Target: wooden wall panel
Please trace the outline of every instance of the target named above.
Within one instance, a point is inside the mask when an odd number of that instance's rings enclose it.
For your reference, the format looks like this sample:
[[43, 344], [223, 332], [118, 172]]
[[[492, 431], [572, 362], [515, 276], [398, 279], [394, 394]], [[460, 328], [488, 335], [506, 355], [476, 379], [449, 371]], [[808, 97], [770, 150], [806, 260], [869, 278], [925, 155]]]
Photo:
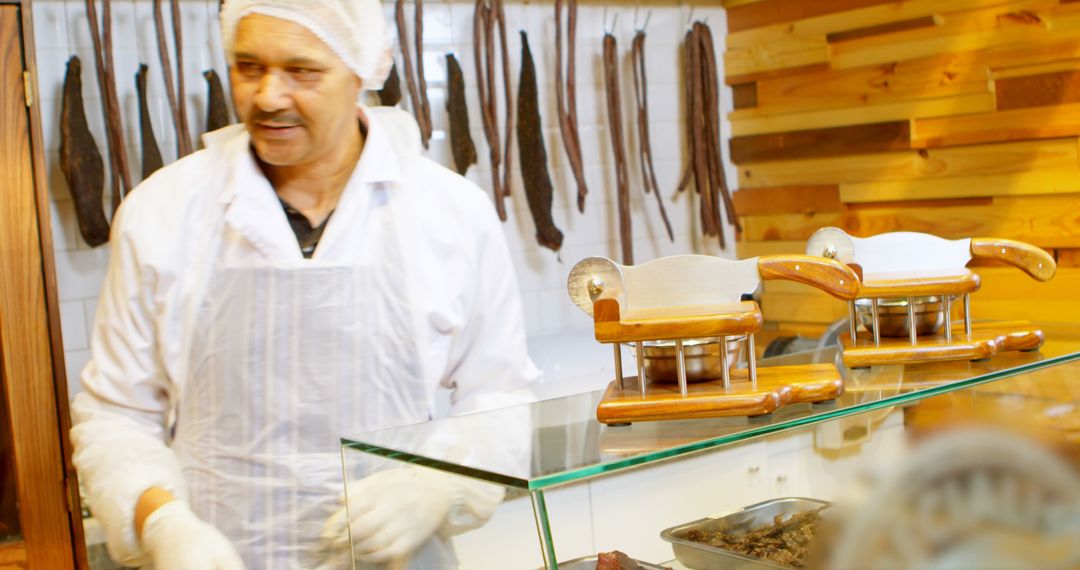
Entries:
[[808, 2], [804, 0], [773, 0], [732, 7], [727, 10], [728, 24], [729, 31], [734, 32], [774, 24], [794, 21], [821, 15], [849, 10], [858, 7], [889, 3], [890, 0], [818, 0], [814, 2]]
[[1067, 138], [984, 145], [966, 146], [856, 155], [832, 158], [777, 161], [741, 165], [738, 170], [738, 183], [740, 188], [835, 184], [866, 182], [894, 181], [1017, 173], [1038, 170], [1066, 170], [1078, 168], [1077, 139]]
[[821, 109], [843, 108], [978, 93], [990, 92], [990, 83], [987, 78], [986, 54], [981, 52], [964, 52], [843, 70], [827, 69], [819, 72], [795, 74], [758, 82], [756, 90], [757, 100], [762, 110], [780, 114]]
[[839, 188], [835, 185], [823, 185], [819, 186], [803, 186], [745, 189], [733, 193], [734, 210], [741, 215], [766, 215], [778, 213], [800, 213], [837, 212], [842, 210], [843, 206], [839, 198]]
[[[739, 259], [745, 259], [764, 255], [797, 254], [805, 252], [806, 245], [805, 241], [796, 240], [794, 241], [740, 241], [736, 243], [736, 257]], [[776, 281], [768, 283], [778, 284], [783, 282]]]
[[[734, 198], [743, 228], [735, 249], [739, 258], [803, 251], [807, 237], [822, 226], [834, 225], [860, 236], [893, 231], [922, 231], [947, 237], [998, 236], [1029, 241], [1054, 252], [1061, 269], [1051, 284], [1036, 284], [1020, 272], [1000, 265], [977, 267], [989, 279], [976, 297], [976, 318], [1016, 318], [1016, 291], [1029, 291], [1048, 301], [1034, 318], [1066, 323], [1080, 320], [1080, 194], [1080, 3], [1051, 0], [913, 0], [816, 8], [812, 2], [799, 9], [786, 0], [764, 0], [739, 16], [727, 39], [728, 85], [753, 81], [753, 105], [743, 104], [729, 115], [732, 125], [731, 156], [738, 169], [738, 185]], [[771, 330], [812, 331], [846, 315], [843, 305], [807, 288], [769, 282], [761, 303]], [[880, 123], [908, 125], [909, 140], [874, 132]]]
[[1059, 267], [1059, 268], [1072, 267], [1080, 267], [1080, 248], [1063, 248], [1055, 250], [1055, 259]]
[[744, 136], [758, 134], [775, 133], [921, 118], [948, 117], [971, 113], [984, 113], [994, 110], [994, 97], [992, 93], [983, 92], [948, 97], [868, 105], [857, 107], [799, 112], [775, 115], [763, 107], [733, 111], [729, 116], [733, 136]]
[[848, 203], [868, 203], [913, 200], [928, 200], [977, 197], [1080, 193], [1080, 170], [1075, 169], [1064, 171], [1032, 171], [1009, 174], [915, 180], [882, 181], [846, 184], [840, 185], [839, 194], [842, 201]]
[[948, 53], [988, 49], [1044, 40], [1062, 32], [1052, 32], [1049, 23], [1054, 15], [1065, 21], [1076, 9], [1059, 6], [1057, 0], [1025, 0], [987, 9], [957, 12], [942, 15], [944, 21], [940, 26], [906, 31], [833, 44], [830, 63], [833, 68], [840, 69], [885, 63], [902, 59], [910, 59]]
[[811, 37], [790, 37], [750, 49], [728, 51], [724, 52], [725, 70], [727, 74], [740, 76], [825, 63], [829, 61], [830, 49], [824, 35]]
[[774, 160], [786, 158], [807, 158], [848, 155], [859, 153], [909, 149], [911, 145], [910, 122], [905, 120], [820, 129], [801, 130], [792, 132], [735, 137], [730, 140], [730, 159], [736, 164]]
[[876, 36], [891, 33], [933, 27], [941, 24], [942, 20], [939, 16], [930, 15], [910, 19], [879, 24], [858, 28], [852, 30], [830, 33], [826, 35], [826, 41], [831, 44]]
[[[1080, 290], [1080, 268], [1066, 267], [1060, 269], [1053, 280], [1043, 283], [1034, 280], [1015, 268], [976, 268], [982, 279], [981, 290], [972, 296], [973, 319], [1014, 319], [1021, 318], [1051, 323], [1067, 323], [1075, 326], [1076, 318], [1080, 313], [1080, 296], [1075, 293]], [[1022, 299], [1018, 297], [1022, 291]], [[1022, 309], [1018, 303], [1023, 303]]]
[[733, 84], [732, 89], [733, 108], [737, 109], [752, 108], [757, 106], [757, 83], [752, 83]]
[[977, 144], [1015, 140], [1038, 139], [1080, 135], [1080, 102], [1058, 105], [944, 117], [916, 119], [912, 132], [912, 146], [918, 148]]
[[1080, 102], [1080, 71], [1068, 70], [1034, 75], [997, 79], [995, 83], [996, 105], [997, 110], [1006, 110]]
[[855, 235], [871, 235], [893, 231], [915, 231], [931, 233], [951, 239], [982, 236], [1003, 237], [1025, 241], [1047, 248], [1080, 248], [1080, 194], [1069, 195], [1009, 197], [973, 202], [957, 201], [951, 204], [933, 205], [922, 203], [916, 206], [893, 202], [881, 207], [867, 208], [849, 208], [840, 213], [802, 214], [782, 214], [742, 217], [742, 239], [752, 241], [775, 240], [791, 241], [805, 239], [822, 226], [838, 226]]
[[[861, 7], [856, 3], [848, 2], [847, 9], [805, 18], [794, 21], [760, 26], [749, 29], [732, 28], [732, 10], [728, 11], [729, 34], [725, 40], [729, 50], [752, 48], [789, 37], [806, 37], [823, 36], [868, 27], [952, 12], [1005, 5], [1017, 0], [898, 0], [893, 2], [879, 2]], [[814, 2], [803, 1], [808, 6]]]

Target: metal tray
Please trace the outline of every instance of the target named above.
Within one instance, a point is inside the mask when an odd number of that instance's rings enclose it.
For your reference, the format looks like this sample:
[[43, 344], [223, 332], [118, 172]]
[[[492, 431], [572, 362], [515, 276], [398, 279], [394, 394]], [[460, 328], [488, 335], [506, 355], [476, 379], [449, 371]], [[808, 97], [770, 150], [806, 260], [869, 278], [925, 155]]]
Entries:
[[756, 570], [764, 568], [786, 570], [790, 568], [759, 558], [746, 556], [716, 547], [686, 539], [686, 535], [693, 530], [710, 532], [723, 531], [739, 534], [771, 524], [776, 515], [788, 516], [829, 506], [829, 502], [805, 498], [792, 497], [775, 499], [750, 506], [713, 518], [705, 518], [664, 530], [661, 534], [662, 539], [672, 544], [675, 556], [681, 564], [695, 570]]
[[[559, 570], [595, 570], [598, 560], [598, 555], [594, 555], [558, 563]], [[635, 560], [641, 569], [648, 570], [664, 570], [668, 568], [664, 566], [652, 564]]]

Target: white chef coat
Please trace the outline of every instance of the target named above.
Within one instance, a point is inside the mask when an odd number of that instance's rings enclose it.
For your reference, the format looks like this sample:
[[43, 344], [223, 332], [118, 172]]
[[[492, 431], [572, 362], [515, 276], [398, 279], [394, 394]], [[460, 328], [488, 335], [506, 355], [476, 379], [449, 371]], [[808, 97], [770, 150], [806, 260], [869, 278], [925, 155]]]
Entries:
[[[246, 128], [236, 125], [205, 135], [205, 148], [159, 171], [127, 197], [114, 221], [111, 239], [111, 262], [92, 331], [92, 359], [82, 374], [83, 392], [73, 401], [75, 462], [84, 480], [92, 509], [105, 527], [111, 554], [122, 564], [146, 562], [133, 532], [133, 511], [140, 494], [152, 485], [166, 488], [184, 498], [186, 491], [180, 462], [168, 446], [169, 434], [191, 370], [190, 353], [199, 309], [209, 293], [206, 286], [215, 263], [225, 262], [233, 266], [270, 263], [283, 268], [306, 263], [273, 189], [255, 165]], [[393, 113], [363, 109], [368, 119], [367, 137], [359, 162], [338, 204], [353, 203], [349, 212], [337, 211], [331, 218], [312, 259], [327, 261], [344, 258], [365, 244], [349, 242], [349, 225], [384, 205], [370, 198], [376, 188], [392, 192], [406, 204], [396, 222], [402, 238], [401, 263], [408, 265], [420, 376], [430, 411], [439, 385], [453, 390], [453, 414], [521, 402], [520, 390], [538, 375], [526, 352], [520, 299], [502, 229], [485, 194], [469, 181], [408, 149]], [[211, 258], [229, 236], [222, 229], [225, 217], [249, 230], [243, 243], [224, 248], [234, 259]], [[396, 424], [391, 416], [383, 428]]]

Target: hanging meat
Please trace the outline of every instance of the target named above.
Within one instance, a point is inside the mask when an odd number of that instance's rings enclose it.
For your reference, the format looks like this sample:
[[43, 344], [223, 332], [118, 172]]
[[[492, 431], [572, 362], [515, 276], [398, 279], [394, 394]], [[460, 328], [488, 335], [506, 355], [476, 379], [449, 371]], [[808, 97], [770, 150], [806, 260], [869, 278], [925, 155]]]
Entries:
[[206, 125], [206, 132], [213, 132], [230, 124], [228, 109], [222, 84], [218, 75], [212, 68], [204, 72], [203, 75], [207, 82], [208, 90], [208, 99]]
[[136, 88], [139, 105], [142, 164], [142, 178], [146, 179], [163, 165], [163, 160], [154, 133], [149, 109], [147, 85], [148, 65], [140, 64], [136, 77]]
[[[495, 57], [494, 26], [496, 18], [493, 8], [488, 5], [486, 0], [477, 0], [475, 7], [473, 24], [474, 58], [477, 76], [477, 88], [480, 105], [483, 130], [488, 147], [495, 207], [500, 219], [506, 222], [507, 216], [505, 205], [506, 188], [502, 175], [502, 147], [497, 116], [497, 97], [495, 89], [494, 63]], [[504, 51], [502, 59], [507, 60], [507, 55]], [[508, 107], [511, 102], [507, 99]]]
[[432, 120], [424, 67], [423, 44], [423, 5], [422, 0], [414, 0], [414, 26], [417, 78], [420, 99], [419, 103], [424, 119], [424, 127], [421, 134], [423, 144], [427, 149], [432, 133]]
[[109, 224], [105, 217], [103, 200], [104, 182], [104, 167], [103, 160], [89, 129], [82, 98], [81, 63], [78, 57], [73, 56], [68, 60], [63, 89], [60, 152], [60, 166], [75, 205], [76, 215], [81, 236], [88, 245], [95, 247], [107, 242], [109, 237]]
[[[499, 41], [501, 57], [504, 93], [505, 114], [504, 127], [505, 131], [503, 143], [504, 147], [503, 154], [504, 162], [502, 166], [503, 176], [502, 192], [505, 197], [511, 193], [511, 171], [512, 157], [511, 148], [514, 130], [514, 118], [513, 99], [511, 83], [512, 79], [508, 53], [505, 18], [502, 0], [491, 0], [493, 18], [498, 27]], [[491, 102], [494, 115], [495, 110], [493, 97]], [[493, 50], [489, 57], [494, 58]]]
[[720, 95], [715, 48], [711, 31], [706, 24], [697, 21], [687, 35], [684, 46], [684, 67], [686, 90], [686, 133], [690, 158], [679, 186], [679, 192], [689, 186], [692, 180], [700, 201], [700, 215], [703, 231], [706, 236], [717, 236], [721, 248], [726, 246], [720, 207], [722, 203], [726, 212], [727, 222], [740, 230], [723, 167], [720, 144]]
[[[173, 73], [163, 18], [161, 0], [153, 0], [153, 10], [158, 49], [165, 86], [167, 100], [177, 138], [177, 157], [183, 157], [192, 152], [192, 144], [186, 120], [186, 113], [182, 115], [182, 108], [178, 102], [178, 94], [175, 88]], [[179, 93], [179, 99], [182, 100], [183, 94]]]
[[95, 0], [87, 0], [86, 4], [91, 36], [95, 54], [95, 65], [105, 118], [106, 135], [112, 175], [112, 204], [114, 212], [123, 197], [132, 187], [127, 157], [122, 120], [116, 88], [112, 45], [111, 0], [104, 0], [102, 25], [99, 33]]
[[641, 166], [643, 185], [646, 193], [651, 192], [655, 194], [660, 214], [670, 241], [674, 241], [672, 226], [668, 218], [661, 193], [656, 178], [650, 139], [647, 90], [646, 62], [644, 48], [645, 32], [641, 29], [635, 35], [632, 45], [632, 62], [639, 141], [639, 161]]
[[[694, 34], [692, 28], [686, 32], [684, 38], [682, 56], [683, 81], [684, 89], [683, 98], [685, 110], [685, 134], [689, 156], [692, 157], [694, 141], [693, 132], [693, 126], [690, 120], [691, 112], [691, 104], [694, 91], [691, 60]], [[681, 193], [688, 187], [693, 177], [693, 161], [688, 158], [679, 182], [676, 193]]]
[[170, 0], [171, 16], [173, 31], [174, 46], [176, 57], [176, 65], [177, 113], [179, 129], [179, 134], [188, 150], [183, 155], [189, 154], [193, 150], [192, 139], [186, 109], [186, 95], [184, 75], [182, 31], [182, 20], [179, 5], [179, 0]]
[[[397, 0], [395, 4], [395, 17], [400, 48], [402, 52], [402, 57], [407, 86], [414, 112], [421, 134], [421, 140], [424, 147], [428, 148], [430, 137], [432, 131], [430, 113], [427, 102], [426, 83], [423, 76], [422, 47], [422, 9], [421, 0], [416, 0], [416, 14], [415, 18], [416, 32], [416, 47], [419, 72], [414, 71], [406, 22], [404, 0]], [[417, 84], [418, 78], [421, 84], [419, 88]]]
[[396, 62], [391, 68], [388, 76], [384, 83], [383, 87], [377, 93], [381, 106], [396, 106], [401, 99], [401, 90], [400, 79], [397, 69]]
[[577, 4], [575, 0], [568, 0], [567, 35], [568, 52], [565, 59], [565, 80], [564, 73], [562, 10], [563, 0], [555, 0], [556, 40], [555, 48], [556, 58], [556, 70], [555, 74], [557, 109], [560, 132], [571, 170], [577, 185], [577, 204], [580, 212], [584, 212], [585, 200], [587, 191], [578, 126], [576, 102], [576, 83], [575, 60]]
[[[721, 150], [720, 113], [720, 100], [719, 79], [715, 47], [711, 30], [705, 23], [699, 22], [694, 25], [700, 29], [700, 37], [705, 75], [704, 92], [705, 96], [706, 126], [708, 135], [711, 182], [718, 191], [723, 202], [728, 220], [735, 227], [736, 231], [742, 231], [736, 215], [723, 167]], [[715, 217], [720, 220], [719, 211]]]
[[556, 251], [560, 250], [564, 234], [555, 226], [552, 216], [553, 188], [547, 167], [547, 156], [543, 138], [535, 67], [525, 31], [520, 31], [522, 48], [517, 114], [518, 118], [517, 133], [523, 180], [528, 204], [536, 229], [536, 237], [539, 244]]
[[617, 42], [613, 35], [606, 33], [603, 40], [603, 64], [610, 131], [615, 165], [620, 238], [622, 257], [620, 262], [624, 265], [633, 265], [633, 253], [629, 185], [622, 127], [621, 100], [619, 86]]
[[448, 94], [446, 107], [449, 115], [449, 131], [451, 147], [456, 170], [460, 174], [464, 175], [470, 166], [477, 162], [477, 153], [475, 145], [471, 137], [463, 74], [459, 64], [453, 54], [447, 53], [446, 58], [448, 81]]

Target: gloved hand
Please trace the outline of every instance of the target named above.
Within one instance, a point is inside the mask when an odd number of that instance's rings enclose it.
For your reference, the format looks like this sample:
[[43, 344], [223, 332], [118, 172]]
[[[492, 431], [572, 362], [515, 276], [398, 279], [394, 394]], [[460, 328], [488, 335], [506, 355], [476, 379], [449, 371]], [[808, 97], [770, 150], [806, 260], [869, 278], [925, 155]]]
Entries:
[[245, 570], [244, 565], [232, 544], [218, 529], [198, 518], [183, 501], [176, 500], [160, 506], [147, 517], [143, 525], [142, 542], [145, 549], [151, 554], [155, 570]]
[[349, 510], [343, 507], [329, 518], [324, 526], [322, 537], [330, 549], [347, 549], [351, 527], [354, 552], [359, 560], [369, 563], [383, 563], [403, 556], [413, 551], [436, 532], [446, 535], [483, 524], [502, 500], [504, 490], [500, 487], [472, 481], [422, 468], [408, 467], [377, 472], [349, 486], [348, 499]]

